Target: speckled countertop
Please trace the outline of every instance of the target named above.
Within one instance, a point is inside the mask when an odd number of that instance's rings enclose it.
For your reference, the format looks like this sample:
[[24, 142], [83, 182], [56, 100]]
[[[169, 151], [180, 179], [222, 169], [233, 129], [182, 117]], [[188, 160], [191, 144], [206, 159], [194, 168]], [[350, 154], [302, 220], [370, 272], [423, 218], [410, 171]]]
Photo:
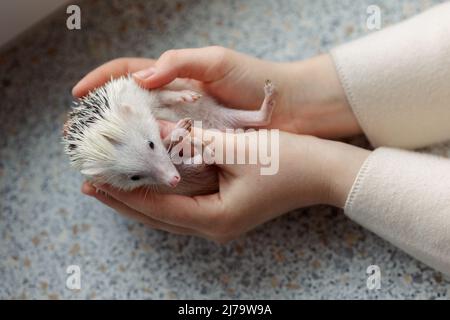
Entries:
[[[93, 200], [80, 194], [81, 176], [70, 168], [59, 141], [61, 127], [71, 102], [70, 87], [87, 72], [104, 61], [121, 56], [156, 57], [166, 49], [219, 44], [268, 59], [291, 60], [309, 57], [328, 50], [334, 46], [369, 32], [365, 27], [366, 9], [369, 4], [380, 5], [384, 25], [394, 23], [423, 10], [440, 1], [308, 1], [304, 0], [276, 1], [85, 1], [81, 2], [82, 26], [81, 31], [68, 31], [65, 26], [65, 9], [32, 31], [0, 56], [0, 298], [86, 299], [121, 298], [276, 298], [450, 298], [450, 281], [442, 275], [410, 257], [383, 240], [348, 220], [341, 211], [327, 207], [317, 207], [293, 212], [260, 227], [246, 236], [225, 246], [221, 246], [201, 239], [173, 235], [147, 229], [139, 224], [125, 219]], [[381, 267], [381, 290], [371, 291], [366, 288], [366, 268], [373, 263]], [[66, 288], [66, 267], [77, 264], [81, 269], [81, 291], [72, 291]], [[448, 155], [449, 145], [442, 145], [429, 151]], [[355, 139], [355, 143], [366, 144], [363, 139]]]

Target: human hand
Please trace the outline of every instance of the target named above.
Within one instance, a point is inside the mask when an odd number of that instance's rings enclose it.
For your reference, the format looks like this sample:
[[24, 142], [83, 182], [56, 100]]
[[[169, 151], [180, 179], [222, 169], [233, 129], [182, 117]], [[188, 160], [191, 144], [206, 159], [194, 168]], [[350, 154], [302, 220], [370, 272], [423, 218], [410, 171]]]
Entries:
[[144, 87], [151, 89], [163, 86], [178, 78], [194, 79], [204, 90], [227, 106], [243, 109], [258, 109], [264, 97], [262, 86], [265, 80], [269, 78], [276, 84], [278, 93], [277, 106], [273, 114], [271, 123], [268, 127], [301, 134], [308, 134], [328, 138], [337, 138], [361, 133], [361, 129], [347, 101], [330, 57], [325, 55], [299, 62], [279, 63], [261, 60], [229, 49], [214, 46], [205, 48], [172, 50], [167, 51], [156, 61], [148, 59], [122, 58], [110, 61], [91, 72], [74, 87], [73, 92], [74, 96], [82, 96], [90, 90], [103, 84], [111, 78], [129, 73], [133, 73], [136, 80]]
[[[90, 90], [102, 85], [112, 77], [117, 77], [131, 72], [136, 80], [142, 86], [149, 89], [158, 88], [168, 84], [177, 78], [191, 78], [207, 92], [225, 105], [242, 109], [258, 109], [264, 98], [263, 86], [268, 77], [277, 87], [277, 107], [272, 115], [271, 128], [279, 128], [290, 131], [294, 130], [288, 117], [287, 105], [284, 101], [284, 97], [289, 97], [284, 92], [286, 80], [284, 76], [281, 64], [260, 60], [231, 50], [219, 47], [208, 47], [199, 49], [191, 49], [171, 50], [164, 52], [157, 61], [137, 58], [121, 58], [113, 60], [95, 69], [82, 79], [72, 90], [74, 96], [80, 97], [86, 94]], [[155, 72], [153, 76], [147, 77], [151, 72]]]
[[[218, 164], [219, 172], [219, 192], [211, 195], [190, 197], [170, 194], [159, 194], [140, 189], [129, 192], [123, 192], [106, 185], [94, 186], [86, 182], [82, 188], [83, 193], [93, 197], [122, 214], [137, 220], [153, 228], [179, 234], [195, 235], [220, 242], [226, 242], [237, 237], [259, 225], [293, 209], [318, 204], [329, 204], [342, 207], [360, 167], [369, 154], [369, 151], [341, 143], [281, 132], [279, 138], [279, 171], [273, 175], [260, 175], [261, 164], [252, 165]], [[236, 134], [224, 133], [218, 135], [225, 145], [233, 141], [233, 146], [238, 146], [235, 142], [239, 135], [247, 135], [246, 151], [249, 152], [258, 147], [257, 132]], [[196, 128], [195, 133], [203, 132]], [[97, 188], [104, 192], [96, 192]]]

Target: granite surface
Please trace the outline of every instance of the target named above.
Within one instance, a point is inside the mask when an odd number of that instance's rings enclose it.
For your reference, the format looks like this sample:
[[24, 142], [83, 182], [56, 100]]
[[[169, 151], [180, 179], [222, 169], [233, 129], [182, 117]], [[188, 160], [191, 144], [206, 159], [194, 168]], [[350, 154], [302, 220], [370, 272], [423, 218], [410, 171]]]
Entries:
[[[383, 27], [422, 11], [440, 1], [308, 1], [304, 0], [268, 1], [81, 1], [82, 30], [67, 31], [65, 10], [61, 10], [45, 23], [40, 25], [0, 56], [0, 298], [54, 299], [119, 298], [157, 299], [196, 298], [345, 298], [388, 298], [438, 299], [450, 297], [450, 280], [410, 257], [370, 232], [349, 221], [340, 210], [327, 207], [317, 207], [293, 212], [258, 228], [242, 238], [224, 246], [195, 238], [172, 235], [152, 230], [122, 217], [93, 200], [80, 194], [81, 175], [70, 168], [60, 143], [61, 128], [71, 101], [70, 88], [89, 70], [110, 59], [122, 56], [156, 57], [167, 49], [219, 44], [261, 57], [280, 61], [306, 58], [328, 50], [336, 45], [368, 33], [365, 22], [367, 5], [376, 4], [382, 9]], [[81, 290], [73, 291], [66, 288], [66, 267], [77, 264], [81, 269]], [[381, 290], [368, 291], [366, 268], [373, 264], [381, 266]], [[443, 144], [427, 150], [448, 156], [450, 145]], [[365, 139], [355, 139], [355, 143], [366, 145]]]

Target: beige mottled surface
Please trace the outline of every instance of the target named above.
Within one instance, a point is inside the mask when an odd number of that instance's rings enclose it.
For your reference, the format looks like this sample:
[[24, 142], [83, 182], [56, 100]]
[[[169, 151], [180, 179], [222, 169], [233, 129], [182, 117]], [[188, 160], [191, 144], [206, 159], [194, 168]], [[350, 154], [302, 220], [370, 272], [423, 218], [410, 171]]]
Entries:
[[[104, 61], [121, 56], [137, 56], [156, 57], [166, 49], [220, 44], [264, 58], [278, 60], [291, 60], [309, 57], [328, 50], [334, 46], [369, 32], [365, 27], [366, 11], [368, 4], [378, 4], [382, 11], [383, 24], [388, 25], [421, 11], [440, 1], [294, 1], [204, 1], [81, 1], [82, 25], [81, 31], [68, 31], [65, 26], [66, 12], [61, 12], [46, 24], [37, 28], [9, 51], [0, 54], [0, 198], [0, 298], [84, 299], [89, 298], [305, 298], [447, 298], [449, 282], [439, 273], [414, 260], [376, 236], [351, 222], [338, 210], [327, 207], [317, 207], [294, 212], [260, 227], [243, 238], [223, 247], [200, 239], [172, 235], [147, 229], [141, 225], [123, 218], [95, 201], [80, 194], [81, 176], [70, 168], [59, 141], [61, 127], [71, 102], [70, 90], [73, 84], [87, 72]], [[82, 273], [82, 289], [76, 293], [65, 288], [66, 268], [70, 265], [79, 265]], [[366, 287], [366, 268], [373, 264], [379, 265], [382, 272], [381, 290], [369, 291]], [[448, 155], [450, 144], [429, 149], [434, 153]], [[358, 138], [352, 142], [362, 145], [368, 144], [364, 139]]]

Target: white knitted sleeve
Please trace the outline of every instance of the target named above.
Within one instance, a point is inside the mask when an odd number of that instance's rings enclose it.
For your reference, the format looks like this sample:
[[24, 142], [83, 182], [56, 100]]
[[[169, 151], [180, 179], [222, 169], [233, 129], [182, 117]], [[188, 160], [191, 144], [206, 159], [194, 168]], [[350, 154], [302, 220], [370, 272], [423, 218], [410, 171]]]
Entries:
[[450, 160], [412, 152], [387, 148], [379, 148], [372, 153], [363, 165], [348, 197], [344, 210], [348, 217], [392, 243], [418, 259], [440, 271], [450, 275]]
[[406, 148], [416, 148], [450, 139], [450, 2], [446, 2], [410, 19], [334, 49], [331, 53], [350, 104], [364, 132], [374, 146], [386, 146]]

